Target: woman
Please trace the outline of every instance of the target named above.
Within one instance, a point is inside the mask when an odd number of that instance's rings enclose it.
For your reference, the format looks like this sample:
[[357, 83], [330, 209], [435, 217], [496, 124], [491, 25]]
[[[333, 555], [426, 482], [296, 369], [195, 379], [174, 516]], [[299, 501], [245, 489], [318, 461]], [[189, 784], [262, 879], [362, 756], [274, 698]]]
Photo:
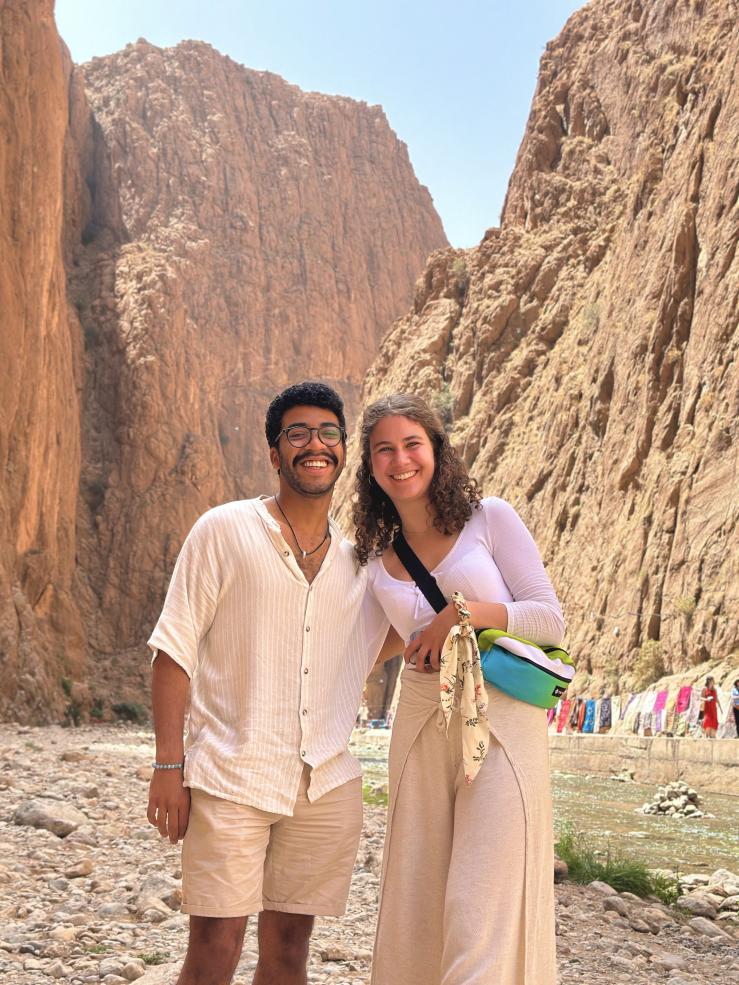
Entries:
[[545, 711], [486, 687], [489, 750], [474, 780], [466, 784], [462, 762], [462, 727], [460, 713], [453, 714], [447, 733], [440, 707], [439, 658], [444, 642], [459, 616], [452, 603], [436, 615], [395, 554], [391, 541], [398, 530], [438, 582], [446, 598], [461, 591], [475, 628], [500, 628], [542, 644], [559, 644], [565, 630], [560, 608], [532, 538], [511, 506], [499, 499], [483, 499], [451, 446], [438, 417], [417, 397], [398, 393], [374, 403], [364, 413], [354, 515], [358, 559], [369, 566], [369, 602], [380, 607], [405, 644], [401, 693], [390, 746], [390, 799], [372, 983], [381, 985], [555, 985], [552, 824]]
[[715, 687], [713, 676], [708, 676], [701, 694], [701, 699], [703, 710], [702, 726], [705, 737], [712, 738], [716, 737], [718, 726], [718, 712], [720, 708], [720, 704], [717, 691]]

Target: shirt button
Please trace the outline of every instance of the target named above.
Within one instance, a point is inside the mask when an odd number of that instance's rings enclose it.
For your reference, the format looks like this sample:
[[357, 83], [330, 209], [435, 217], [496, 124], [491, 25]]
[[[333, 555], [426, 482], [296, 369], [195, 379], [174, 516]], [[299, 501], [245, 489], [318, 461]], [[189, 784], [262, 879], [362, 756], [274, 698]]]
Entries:
[[305, 716], [306, 716], [308, 712], [307, 709], [304, 708], [302, 711], [302, 715]]
[[301, 752], [300, 754], [302, 758], [305, 758], [306, 754], [306, 750], [301, 750]]
[[286, 550], [282, 553], [284, 553], [284, 556], [288, 556], [290, 551]]
[[310, 632], [310, 626], [306, 626], [306, 629], [305, 627], [306, 632]]
[[304, 668], [303, 673], [307, 675], [309, 672], [309, 668], [305, 667], [307, 668]]

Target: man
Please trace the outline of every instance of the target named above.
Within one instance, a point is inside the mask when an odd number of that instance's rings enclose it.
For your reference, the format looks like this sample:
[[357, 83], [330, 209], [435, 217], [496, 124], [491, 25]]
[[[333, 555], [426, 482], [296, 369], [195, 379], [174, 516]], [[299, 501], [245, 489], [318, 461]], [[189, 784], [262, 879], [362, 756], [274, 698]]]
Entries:
[[[189, 948], [177, 985], [228, 985], [238, 964], [248, 914], [258, 913], [259, 959], [253, 985], [304, 985], [313, 916], [343, 914], [362, 823], [361, 768], [346, 749], [367, 673], [379, 643], [369, 642], [361, 607], [366, 584], [352, 547], [328, 515], [333, 487], [345, 464], [346, 434], [342, 400], [329, 386], [308, 382], [289, 387], [269, 407], [265, 424], [271, 464], [280, 478], [276, 497], [237, 501], [208, 511], [193, 527], [178, 558], [161, 617], [151, 637], [156, 754], [147, 818], [174, 843], [183, 837], [183, 912], [190, 914]], [[182, 738], [188, 695], [190, 699], [186, 756]]]

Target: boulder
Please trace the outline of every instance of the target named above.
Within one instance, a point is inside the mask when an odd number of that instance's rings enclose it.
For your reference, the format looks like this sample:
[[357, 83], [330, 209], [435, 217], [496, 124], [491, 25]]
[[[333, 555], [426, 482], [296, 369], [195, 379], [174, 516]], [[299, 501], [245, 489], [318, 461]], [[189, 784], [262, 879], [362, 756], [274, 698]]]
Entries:
[[39, 799], [33, 799], [22, 804], [14, 811], [13, 822], [18, 825], [25, 825], [49, 831], [61, 838], [65, 837], [89, 821], [85, 814], [73, 807], [58, 801]]
[[609, 897], [618, 895], [617, 891], [613, 887], [606, 883], [601, 881], [595, 880], [588, 885], [602, 895]]
[[711, 920], [700, 916], [696, 916], [688, 922], [688, 926], [698, 933], [713, 938], [726, 938], [730, 936], [727, 932], [723, 930], [715, 923]]
[[137, 896], [137, 908], [140, 900], [159, 899], [171, 910], [179, 910], [182, 900], [181, 882], [164, 873], [151, 873], [145, 880]]
[[605, 911], [612, 911], [625, 918], [630, 918], [630, 909], [628, 903], [618, 895], [616, 896], [609, 896], [604, 899], [603, 904]]
[[704, 895], [691, 895], [680, 897], [677, 901], [677, 907], [682, 910], [692, 914], [697, 917], [703, 917], [710, 920], [714, 920], [717, 914], [717, 908]]

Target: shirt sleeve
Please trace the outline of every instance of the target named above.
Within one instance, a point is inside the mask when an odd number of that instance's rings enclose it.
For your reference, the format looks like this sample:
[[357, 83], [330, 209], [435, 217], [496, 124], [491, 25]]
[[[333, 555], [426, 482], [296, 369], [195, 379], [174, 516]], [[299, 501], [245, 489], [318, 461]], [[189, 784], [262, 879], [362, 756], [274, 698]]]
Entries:
[[564, 637], [565, 624], [560, 605], [533, 538], [515, 509], [505, 501], [498, 498], [484, 501], [485, 514], [493, 557], [515, 601], [505, 603], [508, 615], [508, 630], [513, 634], [541, 645], [559, 645]]
[[220, 588], [220, 569], [214, 537], [214, 524], [207, 513], [196, 522], [188, 535], [177, 559], [160, 617], [147, 644], [153, 652], [152, 663], [160, 649], [168, 654], [191, 678], [196, 668], [200, 645], [213, 622]]
[[374, 593], [371, 574], [368, 578], [367, 586], [362, 605], [362, 617], [364, 625], [364, 632], [367, 650], [367, 674], [371, 671], [382, 648], [390, 628], [390, 622]]

